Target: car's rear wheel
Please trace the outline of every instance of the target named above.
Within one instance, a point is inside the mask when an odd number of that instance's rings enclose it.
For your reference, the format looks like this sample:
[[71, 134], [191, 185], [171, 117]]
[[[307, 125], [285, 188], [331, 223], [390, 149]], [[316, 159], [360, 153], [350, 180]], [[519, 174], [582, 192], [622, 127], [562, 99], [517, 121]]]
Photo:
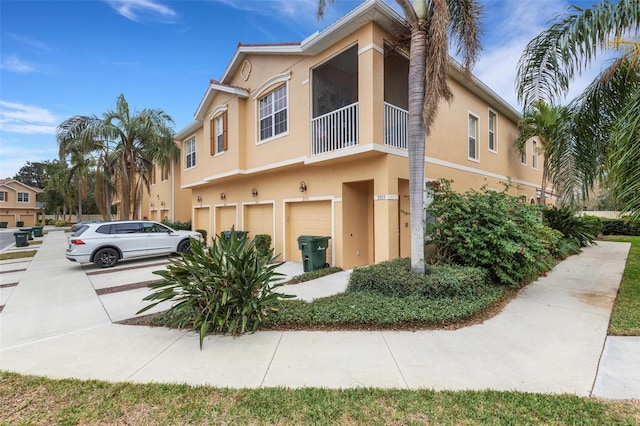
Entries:
[[114, 266], [118, 261], [118, 253], [115, 249], [111, 248], [103, 248], [98, 251], [94, 256], [94, 260], [93, 261], [95, 265], [101, 268], [105, 268]]
[[191, 248], [191, 244], [190, 240], [184, 240], [179, 244], [177, 249], [178, 251], [179, 252], [187, 254], [192, 254]]

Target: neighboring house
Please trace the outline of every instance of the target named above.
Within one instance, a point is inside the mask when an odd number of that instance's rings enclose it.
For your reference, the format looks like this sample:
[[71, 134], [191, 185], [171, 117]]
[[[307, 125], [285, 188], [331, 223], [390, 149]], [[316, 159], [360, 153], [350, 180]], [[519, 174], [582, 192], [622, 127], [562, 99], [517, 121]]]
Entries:
[[150, 189], [150, 195], [146, 206], [149, 212], [148, 219], [158, 221], [167, 220], [173, 222], [185, 222], [191, 220], [192, 210], [191, 190], [180, 188], [181, 163], [173, 164], [169, 167], [162, 167], [158, 165], [154, 165], [154, 169], [152, 175]]
[[28, 227], [36, 225], [36, 223], [44, 221], [44, 210], [41, 202], [36, 200], [36, 195], [42, 193], [42, 189], [29, 186], [13, 179], [0, 179], [0, 222], [7, 222], [7, 227], [16, 227], [18, 222], [22, 222], [22, 226]]
[[[259, 234], [270, 234], [276, 254], [283, 260], [302, 261], [297, 239], [300, 235], [331, 236], [327, 261], [347, 269], [410, 254], [409, 197], [407, 141], [407, 92], [408, 58], [393, 51], [393, 32], [402, 17], [383, 1], [369, 0], [327, 28], [296, 44], [260, 45], [239, 45], [220, 82], [212, 80], [196, 111], [194, 121], [175, 135], [182, 152], [181, 188], [192, 189], [191, 204], [194, 229], [207, 229], [210, 236], [232, 228], [249, 232], [249, 238]], [[452, 61], [449, 82], [456, 99], [450, 105], [443, 103], [430, 137], [426, 141], [425, 174], [426, 182], [443, 177], [454, 180], [454, 189], [461, 191], [486, 185], [490, 189], [503, 190], [501, 182], [511, 178], [521, 187], [510, 191], [530, 201], [535, 199], [542, 171], [530, 145], [523, 159], [513, 147], [520, 115], [478, 79], [465, 80], [460, 67]]]

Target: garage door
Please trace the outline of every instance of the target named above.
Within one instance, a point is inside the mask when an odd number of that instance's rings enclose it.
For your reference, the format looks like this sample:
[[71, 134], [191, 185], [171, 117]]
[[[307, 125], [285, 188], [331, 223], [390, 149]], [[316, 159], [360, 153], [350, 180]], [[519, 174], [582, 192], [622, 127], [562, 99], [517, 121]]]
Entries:
[[[313, 202], [305, 202], [287, 203], [287, 210], [286, 224], [287, 228], [287, 260], [291, 260], [297, 262], [302, 262], [301, 252], [298, 247], [297, 238], [301, 235], [331, 236], [332, 225], [331, 214], [331, 201], [315, 201]], [[327, 262], [331, 264], [331, 241], [330, 239], [327, 254]]]
[[236, 206], [226, 206], [224, 207], [216, 207], [216, 233], [219, 234], [223, 231], [231, 230], [232, 228], [239, 229], [236, 223]]
[[14, 215], [0, 215], [0, 222], [7, 222], [8, 225], [6, 226], [10, 227], [14, 227], [15, 225], [15, 219]]
[[35, 225], [35, 215], [33, 215], [21, 214], [19, 220], [23, 222], [25, 227], [30, 227]]
[[273, 220], [273, 204], [261, 204], [257, 205], [249, 205], [245, 206], [244, 227], [243, 231], [249, 231], [249, 237], [252, 238], [259, 234], [267, 234], [271, 236], [273, 242], [273, 229], [274, 225]]

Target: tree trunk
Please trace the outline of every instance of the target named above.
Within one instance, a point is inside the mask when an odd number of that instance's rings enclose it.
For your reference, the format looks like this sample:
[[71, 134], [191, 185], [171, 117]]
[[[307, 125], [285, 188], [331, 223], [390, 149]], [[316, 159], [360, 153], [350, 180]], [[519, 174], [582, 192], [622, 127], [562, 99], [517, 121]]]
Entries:
[[423, 112], [425, 97], [425, 86], [424, 82], [426, 69], [426, 33], [422, 28], [420, 19], [412, 25], [411, 36], [409, 74], [409, 87], [408, 148], [410, 200], [411, 240], [411, 272], [418, 274], [424, 274], [425, 267], [424, 254], [424, 239], [425, 235], [424, 212], [424, 167], [425, 145], [425, 131], [423, 117]]

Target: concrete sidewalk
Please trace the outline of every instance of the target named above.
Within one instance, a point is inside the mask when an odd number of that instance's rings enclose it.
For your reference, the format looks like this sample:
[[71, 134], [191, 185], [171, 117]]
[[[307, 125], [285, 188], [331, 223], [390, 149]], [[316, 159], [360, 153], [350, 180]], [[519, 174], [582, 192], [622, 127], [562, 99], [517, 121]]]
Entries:
[[[105, 271], [68, 262], [64, 257], [66, 234], [51, 230], [31, 262], [2, 263], [0, 277], [18, 276], [19, 284], [1, 288], [0, 339], [0, 369], [55, 378], [99, 379], [113, 381], [186, 383], [230, 387], [311, 386], [335, 388], [366, 386], [390, 388], [475, 389], [514, 390], [612, 398], [640, 398], [640, 338], [606, 338], [607, 326], [630, 244], [604, 242], [564, 261], [543, 278], [526, 287], [501, 313], [484, 323], [456, 330], [341, 332], [300, 331], [296, 332], [263, 331], [239, 337], [213, 335], [206, 338], [202, 352], [198, 347], [198, 336], [192, 332], [111, 323], [133, 314], [148, 290], [142, 286], [124, 291], [122, 284], [153, 279], [152, 270], [160, 269], [158, 258], [139, 264], [123, 262], [120, 270]], [[347, 272], [285, 289], [308, 300], [344, 290]]]

